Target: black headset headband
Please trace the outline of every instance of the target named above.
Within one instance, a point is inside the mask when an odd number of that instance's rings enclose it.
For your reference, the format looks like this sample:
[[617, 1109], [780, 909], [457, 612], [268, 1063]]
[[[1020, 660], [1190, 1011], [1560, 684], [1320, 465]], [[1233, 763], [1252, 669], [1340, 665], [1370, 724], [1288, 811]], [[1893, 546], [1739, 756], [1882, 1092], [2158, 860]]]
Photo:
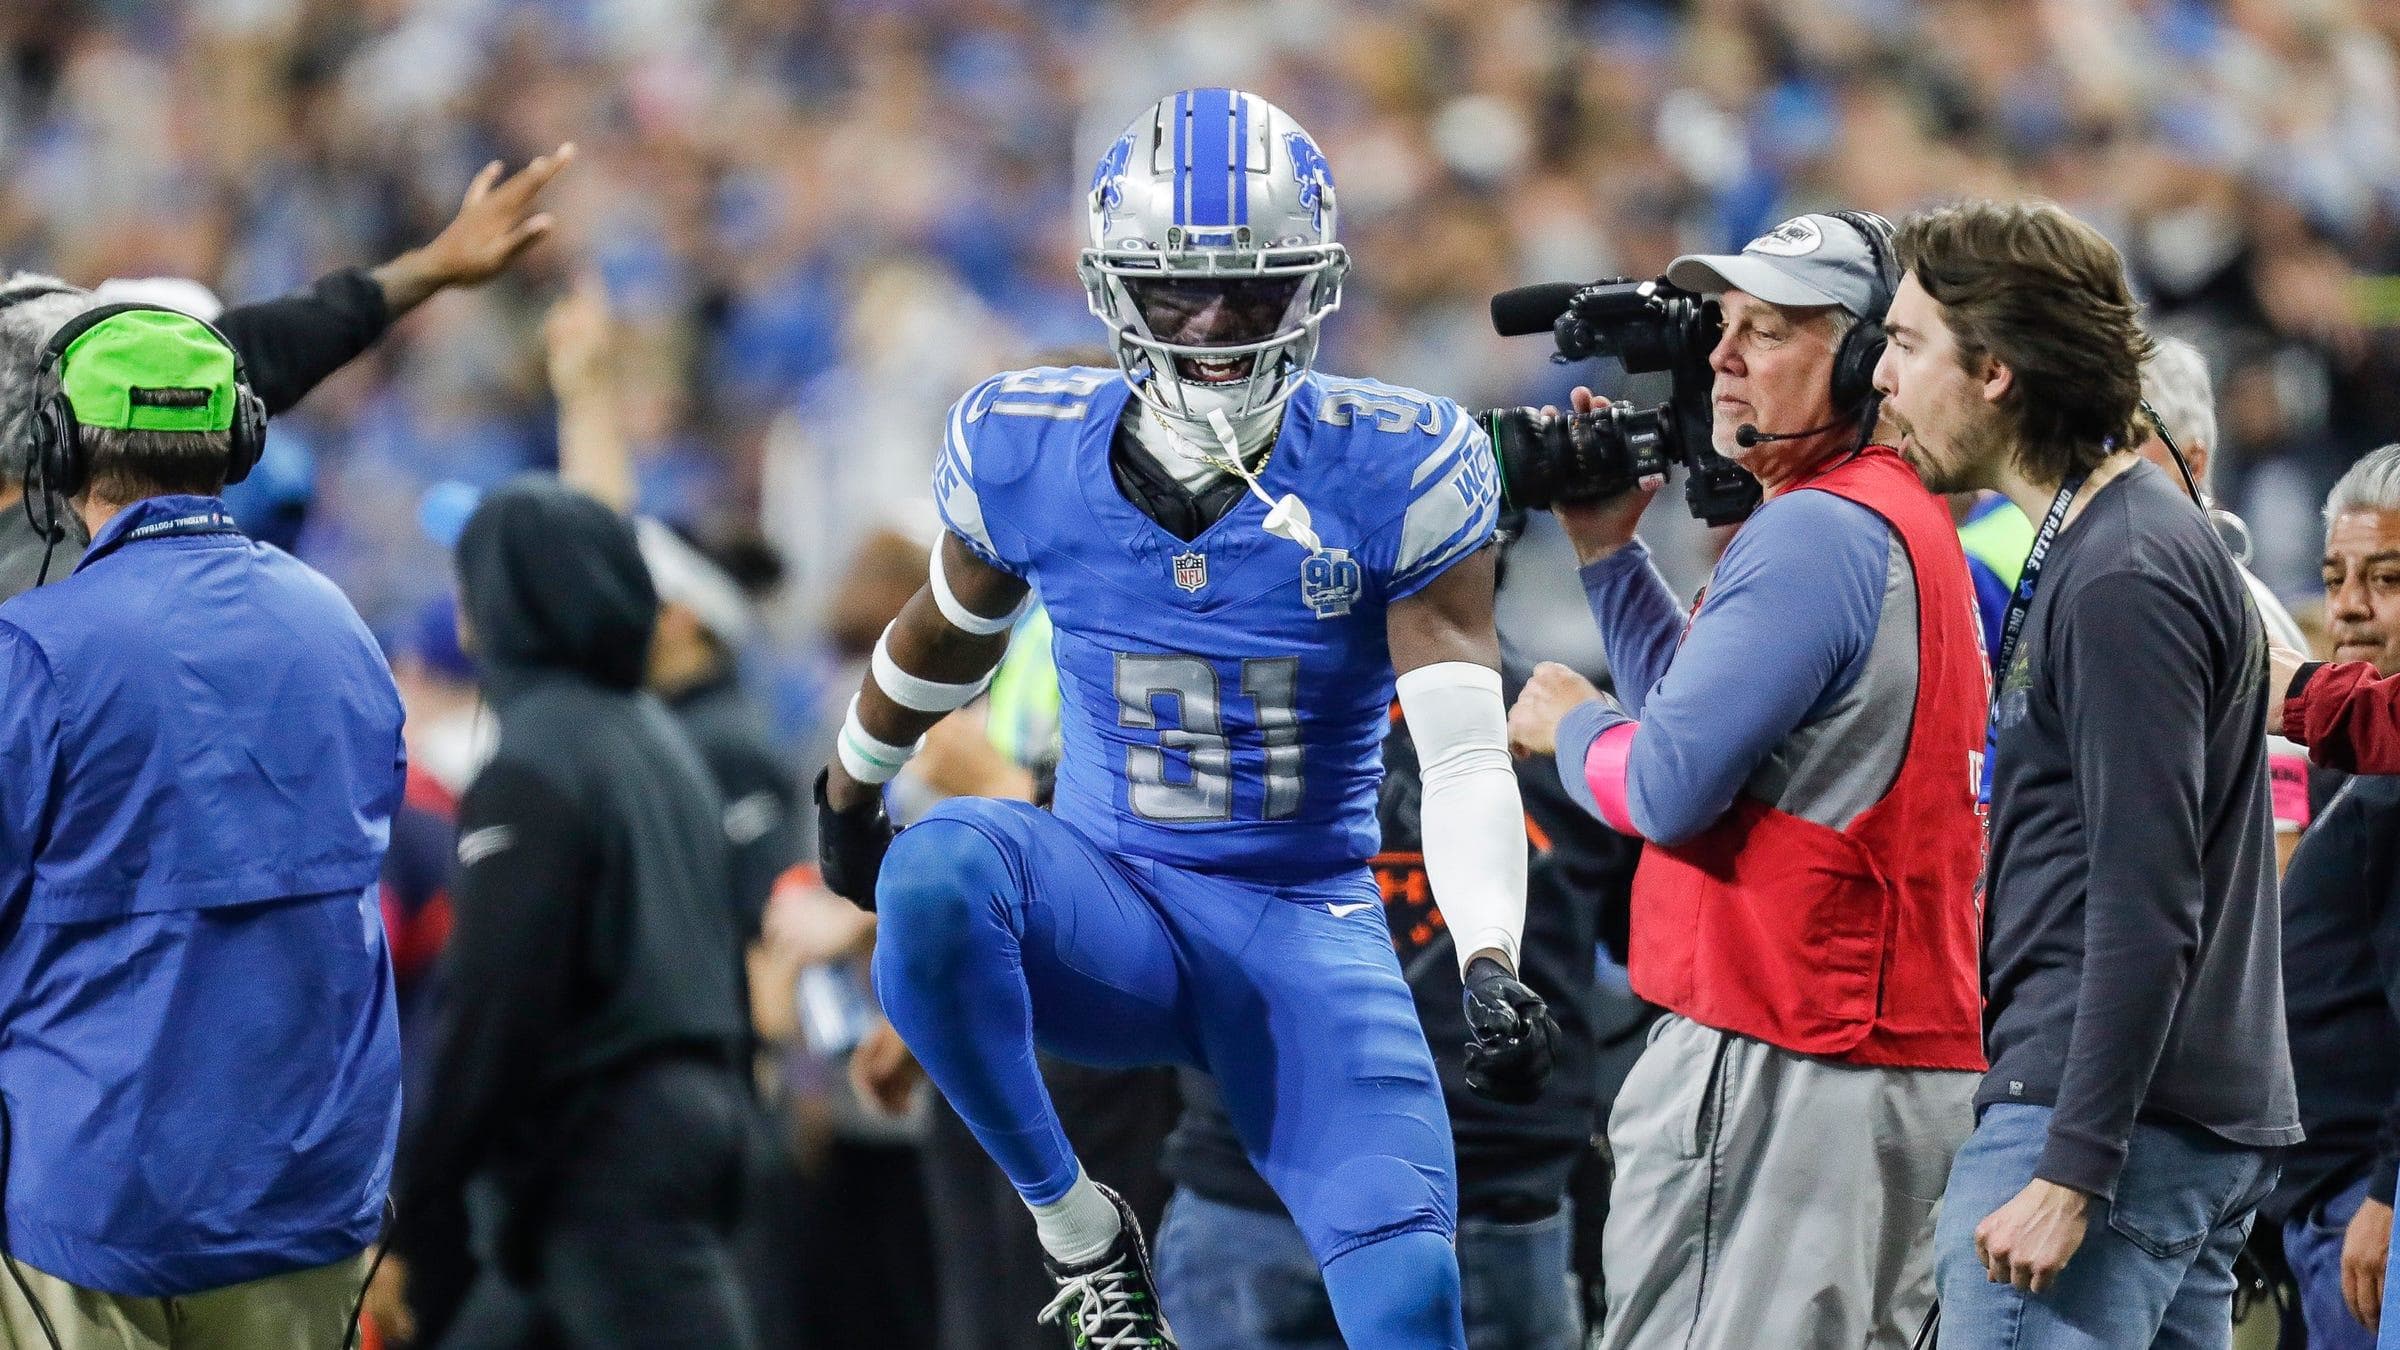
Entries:
[[[171, 307], [139, 302], [100, 304], [67, 320], [46, 341], [37, 372], [37, 389], [43, 376], [55, 387], [36, 401], [26, 485], [29, 517], [35, 486], [65, 498], [72, 498], [86, 486], [91, 468], [75, 412], [58, 371], [69, 349], [83, 336], [116, 317], [133, 311], [172, 314], [199, 325], [216, 339], [232, 358], [234, 381], [224, 483], [241, 483], [255, 466], [264, 450], [267, 416], [265, 407], [249, 384], [245, 361], [224, 333], [213, 324]], [[55, 518], [49, 528], [55, 539], [60, 529]]]
[[[232, 357], [236, 385], [243, 389], [249, 388], [246, 366], [239, 351], [225, 334], [212, 323], [184, 311], [146, 302], [113, 302], [96, 306], [67, 320], [47, 339], [39, 369], [40, 373], [54, 372], [66, 351], [81, 336], [118, 315], [133, 312], [153, 312], [171, 314], [198, 324], [220, 343]], [[30, 297], [0, 297], [0, 308]], [[69, 293], [61, 289], [43, 293]]]
[[1875, 313], [1859, 317], [1880, 323], [1888, 311], [1900, 279], [1894, 247], [1895, 229], [1887, 219], [1874, 212], [1841, 210], [1829, 214], [1849, 225], [1859, 233], [1867, 247], [1875, 270], [1877, 290], [1874, 300]]
[[1835, 350], [1831, 388], [1837, 408], [1861, 410], [1861, 437], [1871, 437], [1877, 397], [1871, 381], [1886, 344], [1883, 323], [1899, 283], [1890, 223], [1875, 213], [1843, 210], [1827, 213], [1858, 232], [1867, 249], [1875, 275], [1867, 313], [1858, 314]]

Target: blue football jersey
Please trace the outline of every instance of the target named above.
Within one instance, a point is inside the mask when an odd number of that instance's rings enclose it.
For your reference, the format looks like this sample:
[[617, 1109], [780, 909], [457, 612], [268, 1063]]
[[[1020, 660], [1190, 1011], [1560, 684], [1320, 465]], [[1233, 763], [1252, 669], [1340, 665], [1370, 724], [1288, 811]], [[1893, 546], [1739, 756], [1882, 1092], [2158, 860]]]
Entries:
[[1384, 611], [1492, 538], [1499, 507], [1498, 474], [1486, 436], [1452, 401], [1376, 382], [1307, 375], [1294, 393], [1260, 483], [1272, 498], [1295, 492], [1308, 507], [1322, 547], [1314, 552], [1264, 531], [1265, 506], [1252, 495], [1191, 542], [1177, 539], [1121, 495], [1108, 464], [1113, 436], [1132, 392], [1114, 369], [1046, 368], [1002, 374], [974, 388], [953, 407], [935, 473], [935, 498], [948, 528], [986, 561], [1032, 583], [1050, 615], [1063, 704], [1056, 812], [1102, 846], [1186, 869], [1301, 880], [1362, 863], [1378, 851], [1377, 794], [1393, 679]]

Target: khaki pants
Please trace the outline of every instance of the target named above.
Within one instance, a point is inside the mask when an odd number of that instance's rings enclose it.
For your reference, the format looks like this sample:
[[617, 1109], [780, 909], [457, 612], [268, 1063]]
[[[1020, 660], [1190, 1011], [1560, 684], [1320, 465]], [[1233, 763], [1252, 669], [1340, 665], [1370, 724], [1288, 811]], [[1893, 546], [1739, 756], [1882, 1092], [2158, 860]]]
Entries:
[[[343, 1350], [352, 1312], [365, 1277], [367, 1254], [363, 1253], [325, 1266], [178, 1297], [138, 1297], [85, 1290], [3, 1255], [0, 1259], [24, 1281], [55, 1332], [60, 1350]], [[49, 1350], [51, 1343], [15, 1279], [0, 1274], [0, 1343], [12, 1350]]]
[[1616, 1168], [1602, 1250], [1607, 1306], [1603, 1350], [1907, 1350], [1931, 1305], [1933, 1225], [1953, 1156], [1972, 1129], [1977, 1073], [1855, 1067], [1802, 1056], [1671, 1015], [1662, 1019], [1617, 1097], [1607, 1130]]

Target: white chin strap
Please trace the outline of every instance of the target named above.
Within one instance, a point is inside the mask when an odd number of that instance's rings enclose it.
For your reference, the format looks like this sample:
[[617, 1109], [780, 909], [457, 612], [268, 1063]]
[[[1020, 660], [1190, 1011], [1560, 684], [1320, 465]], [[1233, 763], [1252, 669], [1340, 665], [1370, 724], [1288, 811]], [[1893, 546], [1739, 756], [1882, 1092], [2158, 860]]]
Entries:
[[[1242, 354], [1251, 362], [1251, 374], [1217, 382], [1184, 377], [1179, 362], [1214, 360], [1205, 349], [1158, 347], [1135, 343], [1133, 365], [1147, 368], [1148, 376], [1135, 382], [1143, 403], [1173, 423], [1200, 431], [1212, 411], [1222, 411], [1242, 432], [1246, 445], [1256, 435], [1259, 443], [1247, 447], [1254, 452], [1270, 439], [1302, 370], [1283, 368], [1290, 347], [1277, 347]], [[1120, 368], [1126, 364], [1121, 351]]]
[[[1203, 410], [1188, 418], [1168, 414], [1147, 399], [1140, 399], [1132, 429], [1135, 441], [1178, 481], [1196, 490], [1217, 477], [1232, 475], [1232, 470], [1223, 466], [1220, 443]], [[1253, 460], [1271, 444], [1281, 424], [1280, 410], [1236, 418], [1228, 408], [1224, 412], [1234, 429], [1241, 460]]]

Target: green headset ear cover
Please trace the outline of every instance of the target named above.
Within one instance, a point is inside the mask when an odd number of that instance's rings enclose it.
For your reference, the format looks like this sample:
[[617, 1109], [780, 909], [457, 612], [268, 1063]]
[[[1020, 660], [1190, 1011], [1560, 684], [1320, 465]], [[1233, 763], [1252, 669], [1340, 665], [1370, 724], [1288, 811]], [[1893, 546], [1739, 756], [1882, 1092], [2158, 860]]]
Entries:
[[220, 432], [232, 428], [236, 417], [237, 365], [234, 353], [210, 326], [188, 316], [163, 310], [141, 309], [110, 315], [73, 339], [60, 356], [61, 387], [78, 423], [86, 427], [154, 431]]

